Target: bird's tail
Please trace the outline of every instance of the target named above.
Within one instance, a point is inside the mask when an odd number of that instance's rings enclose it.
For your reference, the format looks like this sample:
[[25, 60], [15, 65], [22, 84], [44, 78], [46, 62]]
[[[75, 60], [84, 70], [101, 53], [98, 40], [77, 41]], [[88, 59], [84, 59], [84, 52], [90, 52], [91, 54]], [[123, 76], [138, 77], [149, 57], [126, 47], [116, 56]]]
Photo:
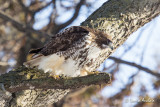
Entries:
[[38, 66], [40, 61], [43, 56], [43, 55], [39, 53], [42, 49], [43, 48], [39, 48], [37, 49], [33, 49], [29, 51], [29, 53], [28, 58], [27, 56], [28, 61], [23, 63], [24, 66], [29, 67], [33, 67]]
[[38, 66], [41, 59], [41, 57], [37, 58], [36, 58], [23, 63], [24, 66], [29, 67], [34, 67]]

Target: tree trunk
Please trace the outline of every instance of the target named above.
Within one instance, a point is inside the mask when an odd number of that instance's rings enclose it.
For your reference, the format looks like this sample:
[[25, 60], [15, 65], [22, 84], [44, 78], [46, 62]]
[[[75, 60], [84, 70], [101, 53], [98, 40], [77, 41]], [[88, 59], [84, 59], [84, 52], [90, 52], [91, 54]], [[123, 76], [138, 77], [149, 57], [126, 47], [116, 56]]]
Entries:
[[[98, 9], [85, 21], [80, 25], [85, 26], [89, 26], [87, 27], [98, 29], [103, 31], [109, 35], [111, 35], [114, 43], [114, 51], [118, 46], [122, 45], [129, 36], [132, 33], [142, 26], [150, 21], [154, 18], [159, 15], [160, 11], [160, 0], [109, 0], [109, 1], [105, 3]], [[29, 107], [36, 106], [41, 106], [43, 107], [48, 105], [49, 104], [56, 102], [65, 96], [70, 90], [71, 89], [51, 89], [47, 90], [37, 89], [35, 90], [24, 90], [19, 92], [15, 92], [11, 99], [9, 104], [14, 107], [15, 106], [25, 106]], [[106, 58], [110, 55], [113, 51], [107, 53]]]

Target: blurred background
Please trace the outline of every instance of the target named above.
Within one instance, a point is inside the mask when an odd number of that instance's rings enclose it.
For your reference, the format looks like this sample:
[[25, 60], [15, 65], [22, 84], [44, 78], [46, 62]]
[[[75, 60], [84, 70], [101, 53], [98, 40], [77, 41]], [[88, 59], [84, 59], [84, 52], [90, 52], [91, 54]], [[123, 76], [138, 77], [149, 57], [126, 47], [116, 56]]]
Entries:
[[[158, 16], [149, 23], [146, 24], [131, 35], [127, 41], [121, 46], [117, 49], [115, 53], [102, 64], [98, 70], [104, 72], [109, 72], [112, 76], [112, 82], [110, 85], [92, 86], [72, 91], [67, 96], [57, 103], [53, 104], [53, 107], [159, 107], [160, 103], [160, 76], [157, 75], [160, 71], [160, 16]], [[82, 22], [105, 2], [108, 0], [0, 0], [0, 74], [6, 73], [10, 70], [23, 64], [29, 57], [27, 54], [30, 49], [40, 47], [49, 39], [49, 35], [53, 35], [67, 27], [72, 26], [79, 26]]]

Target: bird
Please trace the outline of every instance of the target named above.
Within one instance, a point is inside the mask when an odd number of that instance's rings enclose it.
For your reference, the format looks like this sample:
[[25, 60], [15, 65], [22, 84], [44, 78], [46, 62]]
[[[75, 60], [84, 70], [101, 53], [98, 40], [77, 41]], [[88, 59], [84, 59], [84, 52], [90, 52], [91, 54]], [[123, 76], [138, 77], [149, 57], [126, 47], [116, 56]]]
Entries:
[[72, 26], [68, 28], [67, 28], [51, 37], [49, 41], [43, 46], [41, 48], [35, 49], [31, 49], [28, 54], [32, 54], [32, 58], [28, 61], [23, 63], [26, 67], [38, 67], [36, 68], [41, 69], [46, 73], [47, 71], [51, 75], [63, 75], [69, 77], [73, 77], [89, 75], [89, 74], [94, 72], [99, 67], [101, 63], [103, 63], [106, 58], [106, 53], [112, 51], [113, 49], [113, 44], [111, 36], [110, 36], [103, 32], [102, 31], [83, 26]]

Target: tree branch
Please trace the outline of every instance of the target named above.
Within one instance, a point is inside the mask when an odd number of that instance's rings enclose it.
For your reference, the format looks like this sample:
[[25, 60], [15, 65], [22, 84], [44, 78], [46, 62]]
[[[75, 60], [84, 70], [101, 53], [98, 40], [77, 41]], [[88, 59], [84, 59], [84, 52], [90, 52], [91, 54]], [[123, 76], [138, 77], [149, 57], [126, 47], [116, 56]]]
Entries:
[[57, 26], [60, 28], [58, 29], [61, 29], [67, 26], [73, 22], [75, 18], [76, 19], [78, 17], [80, 10], [80, 9], [84, 3], [86, 1], [84, 0], [80, 0], [80, 1], [77, 5], [75, 9], [75, 11], [73, 17], [65, 23], [61, 25]]
[[57, 33], [58, 32], [63, 28], [64, 28], [69, 25], [78, 17], [80, 10], [80, 9], [84, 3], [86, 1], [84, 0], [80, 0], [80, 1], [75, 8], [75, 11], [71, 19], [70, 19], [66, 22], [60, 25], [56, 25], [55, 30], [54, 32], [53, 30], [53, 33]]
[[51, 35], [38, 30], [34, 30], [32, 27], [26, 26], [18, 22], [9, 16], [4, 13], [5, 12], [0, 11], [0, 18], [5, 21], [11, 22], [12, 25], [18, 30], [22, 32], [27, 32], [34, 33], [42, 37], [46, 36], [47, 37], [51, 37]]
[[47, 7], [54, 2], [52, 1], [51, 1], [48, 3], [42, 6], [35, 10], [29, 10], [29, 8], [24, 5], [22, 1], [23, 0], [18, 0], [19, 2], [19, 3], [25, 12], [27, 12], [33, 15], [34, 18], [35, 13], [36, 13]]
[[[54, 79], [53, 77], [49, 76], [49, 73], [44, 73], [43, 71], [31, 68], [27, 68], [23, 66], [9, 72], [10, 73], [2, 74], [0, 77], [0, 106], [4, 105], [8, 105], [8, 103], [14, 107], [20, 106], [24, 106], [28, 107], [36, 105], [37, 106], [42, 106], [44, 107], [51, 103], [51, 104], [56, 102], [65, 96], [71, 89], [75, 89], [80, 88], [91, 85], [99, 85], [104, 83], [109, 84], [110, 82], [110, 78], [109, 74], [105, 73], [94, 74], [86, 76], [81, 77], [69, 78], [65, 78], [65, 77], [58, 79]], [[13, 99], [11, 93], [15, 95], [17, 96], [14, 98]], [[43, 103], [42, 101], [43, 99]]]
[[109, 74], [105, 73], [92, 74], [87, 76], [67, 78], [68, 77], [62, 77], [58, 79], [52, 78], [54, 77], [49, 76], [49, 73], [44, 73], [43, 71], [31, 68], [27, 68], [23, 66], [24, 67], [19, 67], [19, 68], [9, 72], [10, 73], [2, 74], [0, 77], [0, 83], [3, 83], [4, 85], [5, 90], [6, 90], [12, 93], [24, 90], [31, 89], [74, 89], [81, 88], [85, 86], [94, 85], [99, 85], [105, 83], [107, 84], [110, 83], [110, 78]]
[[130, 35], [131, 34], [144, 25], [160, 14], [160, 1], [158, 0], [140, 0], [117, 0], [109, 0], [109, 1], [105, 3], [97, 10], [91, 15], [82, 23], [80, 24], [83, 26], [88, 26], [88, 27], [100, 30], [106, 33], [111, 36], [115, 45], [115, 49], [117, 48], [124, 43]]
[[35, 13], [36, 13], [49, 6], [49, 5], [53, 3], [53, 1], [50, 1], [50, 2], [43, 6], [33, 11]]
[[144, 71], [157, 77], [160, 78], [160, 74], [152, 71], [153, 70], [151, 70], [147, 68], [132, 62], [125, 61], [118, 58], [112, 57], [107, 58], [113, 60], [118, 63], [125, 64], [132, 66]]

